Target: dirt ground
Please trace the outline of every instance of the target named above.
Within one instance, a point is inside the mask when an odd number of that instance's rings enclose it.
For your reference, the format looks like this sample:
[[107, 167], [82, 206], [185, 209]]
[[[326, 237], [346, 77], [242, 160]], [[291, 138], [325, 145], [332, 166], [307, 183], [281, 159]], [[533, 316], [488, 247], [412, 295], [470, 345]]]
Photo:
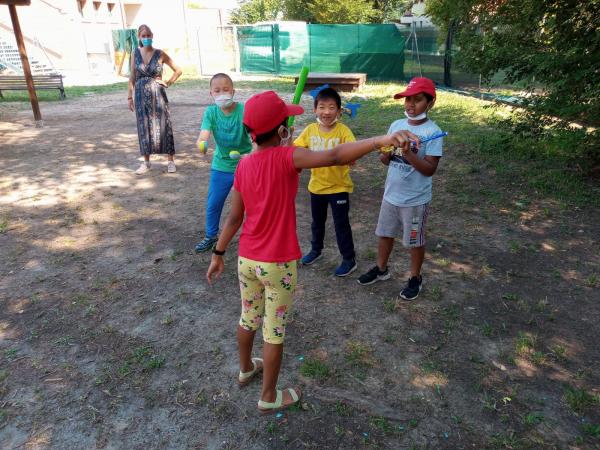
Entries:
[[[301, 269], [294, 310], [287, 337], [280, 386], [300, 384], [305, 392], [301, 408], [276, 417], [260, 417], [256, 411], [259, 383], [238, 389], [235, 330], [240, 310], [234, 244], [226, 258], [226, 274], [213, 288], [204, 279], [209, 257], [192, 252], [202, 230], [210, 163], [193, 150], [200, 118], [208, 99], [192, 89], [176, 88], [169, 91], [177, 151], [177, 174], [166, 174], [165, 160], [159, 158], [148, 175], [136, 176], [138, 149], [134, 115], [126, 109], [125, 92], [91, 96], [41, 105], [46, 127], [35, 129], [26, 106], [0, 104], [0, 449], [134, 449], [417, 448], [421, 449], [500, 448], [600, 448], [598, 324], [600, 320], [600, 212], [594, 209], [568, 208], [535, 197], [522, 186], [494, 186], [493, 170], [481, 164], [472, 148], [450, 148], [435, 178], [423, 293], [413, 304], [396, 300], [406, 278], [408, 255], [398, 246], [391, 257], [392, 280], [363, 288], [355, 279], [372, 266], [376, 253], [375, 226], [386, 172], [373, 154], [361, 160], [355, 169], [351, 213], [360, 270], [345, 280], [332, 276], [339, 258], [330, 222], [324, 258], [318, 265]], [[297, 201], [299, 237], [304, 250], [309, 249], [310, 212], [304, 172]], [[243, 100], [253, 93], [244, 89], [237, 94]]]

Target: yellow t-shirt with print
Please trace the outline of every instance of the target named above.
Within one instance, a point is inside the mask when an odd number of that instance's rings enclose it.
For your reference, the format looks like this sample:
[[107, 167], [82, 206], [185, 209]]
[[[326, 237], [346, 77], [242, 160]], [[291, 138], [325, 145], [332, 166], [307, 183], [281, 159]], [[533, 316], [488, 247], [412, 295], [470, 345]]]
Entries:
[[[295, 146], [307, 148], [313, 151], [327, 151], [342, 143], [352, 142], [356, 140], [351, 130], [345, 125], [338, 122], [333, 129], [328, 132], [321, 131], [318, 123], [312, 123], [305, 128], [300, 135], [294, 142]], [[308, 189], [311, 193], [318, 194], [330, 194], [344, 192], [353, 193], [353, 183], [350, 177], [350, 167], [346, 165], [344, 166], [336, 166], [311, 169], [311, 177], [308, 185]]]

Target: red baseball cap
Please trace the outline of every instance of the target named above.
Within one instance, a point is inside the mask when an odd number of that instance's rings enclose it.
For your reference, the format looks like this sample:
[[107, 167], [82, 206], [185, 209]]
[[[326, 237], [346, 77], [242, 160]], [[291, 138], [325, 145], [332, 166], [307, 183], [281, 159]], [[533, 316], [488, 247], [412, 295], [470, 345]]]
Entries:
[[430, 95], [435, 98], [436, 96], [435, 86], [434, 82], [430, 79], [423, 77], [414, 77], [409, 83], [406, 89], [402, 92], [398, 93], [394, 95], [394, 99], [397, 99], [410, 96], [415, 95], [419, 93], [426, 93]]
[[251, 135], [253, 139], [258, 135], [263, 134], [272, 130], [284, 121], [288, 117], [303, 114], [304, 110], [300, 105], [287, 104], [273, 91], [267, 91], [252, 96], [245, 104], [244, 109], [243, 122], [251, 131]]

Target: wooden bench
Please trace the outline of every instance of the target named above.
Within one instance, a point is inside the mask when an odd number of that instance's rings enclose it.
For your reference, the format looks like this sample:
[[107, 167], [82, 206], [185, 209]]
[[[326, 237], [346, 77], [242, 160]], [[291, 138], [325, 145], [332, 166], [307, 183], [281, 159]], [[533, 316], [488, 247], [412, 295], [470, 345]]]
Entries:
[[[367, 76], [365, 73], [328, 73], [310, 72], [307, 79], [304, 89], [305, 91], [309, 91], [317, 87], [327, 84], [338, 91], [349, 92], [359, 89], [360, 90], [365, 84]], [[297, 84], [299, 78], [295, 76], [295, 83]]]
[[[43, 90], [58, 89], [60, 92], [60, 99], [66, 99], [62, 78], [62, 75], [56, 74], [51, 75], [34, 75], [33, 80], [36, 91], [39, 90]], [[24, 75], [0, 75], [0, 98], [3, 98], [2, 91], [5, 90], [27, 90], [27, 84]]]

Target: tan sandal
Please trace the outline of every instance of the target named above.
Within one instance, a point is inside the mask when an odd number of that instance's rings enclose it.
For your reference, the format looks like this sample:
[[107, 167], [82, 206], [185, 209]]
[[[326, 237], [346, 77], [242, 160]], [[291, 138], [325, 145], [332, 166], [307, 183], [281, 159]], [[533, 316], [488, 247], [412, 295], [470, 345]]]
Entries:
[[248, 372], [240, 372], [238, 378], [239, 387], [243, 387], [249, 384], [255, 376], [262, 372], [263, 368], [263, 360], [260, 358], [252, 358], [253, 369]]
[[292, 388], [288, 388], [286, 389], [292, 401], [292, 402], [283, 404], [283, 390], [276, 390], [276, 398], [275, 402], [266, 402], [262, 400], [258, 400], [258, 409], [262, 415], [270, 414], [290, 408], [298, 403], [302, 395], [302, 391], [297, 387]]

